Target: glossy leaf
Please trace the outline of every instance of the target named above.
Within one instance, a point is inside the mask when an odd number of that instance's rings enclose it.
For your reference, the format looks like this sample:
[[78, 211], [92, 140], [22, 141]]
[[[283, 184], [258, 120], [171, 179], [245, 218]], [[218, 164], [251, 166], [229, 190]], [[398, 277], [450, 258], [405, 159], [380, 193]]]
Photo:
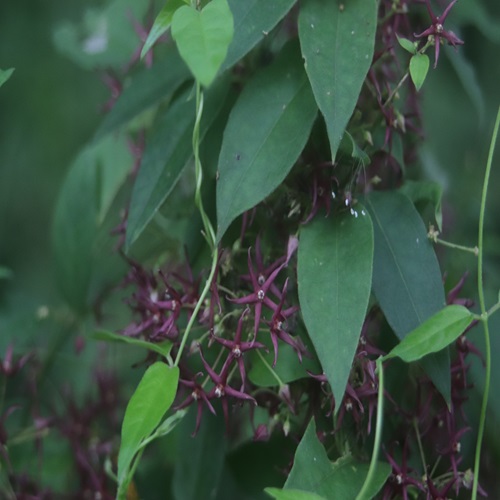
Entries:
[[326, 500], [326, 497], [320, 496], [314, 493], [309, 492], [301, 490], [293, 489], [287, 489], [289, 490], [274, 488], [267, 488], [264, 490], [268, 495], [276, 500]]
[[396, 35], [398, 42], [401, 46], [401, 47], [407, 51], [412, 54], [416, 54], [417, 49], [415, 43], [403, 37], [398, 37], [400, 36]]
[[257, 204], [274, 191], [282, 182], [292, 167], [307, 142], [317, 111], [312, 93], [304, 71], [296, 45], [292, 43], [286, 46], [274, 62], [255, 76], [243, 90], [232, 111], [225, 130], [219, 161], [219, 178], [217, 186], [217, 239], [220, 240], [230, 224], [236, 217]]
[[95, 340], [109, 342], [114, 342], [123, 343], [147, 349], [157, 353], [167, 358], [171, 350], [172, 344], [169, 340], [161, 343], [155, 343], [147, 342], [143, 340], [118, 334], [104, 330], [99, 330], [92, 333], [90, 337]]
[[[439, 265], [433, 248], [427, 237], [427, 231], [418, 213], [409, 198], [399, 192], [373, 192], [366, 200], [366, 205], [372, 217], [374, 228], [375, 240], [373, 289], [388, 322], [398, 337], [402, 339], [427, 319], [445, 306], [445, 295]], [[423, 359], [422, 366], [447, 401], [450, 394], [449, 355], [446, 350]]]
[[152, 68], [144, 70], [134, 77], [129, 86], [125, 88], [110, 112], [103, 120], [96, 133], [95, 138], [98, 139], [124, 125], [133, 118], [153, 105], [163, 99], [168, 99], [180, 85], [188, 79], [190, 75], [188, 69], [175, 48], [171, 47], [160, 62], [156, 63]]
[[179, 371], [178, 367], [169, 367], [164, 363], [156, 362], [147, 369], [127, 406], [122, 426], [120, 450], [118, 456], [118, 482], [122, 484], [132, 463], [134, 457], [140, 446], [141, 442], [151, 434], [159, 424], [164, 415], [173, 403], [177, 390]]
[[150, 31], [142, 49], [140, 57], [143, 58], [147, 52], [151, 49], [154, 44], [169, 28], [171, 24], [173, 16], [176, 10], [185, 4], [184, 0], [168, 0], [157, 16]]
[[429, 57], [424, 54], [415, 54], [410, 60], [409, 69], [411, 78], [418, 92], [422, 86], [426, 78], [429, 67]]
[[[188, 93], [184, 93], [169, 107], [156, 126], [154, 134], [148, 142], [133, 190], [129, 211], [126, 240], [126, 247], [130, 247], [143, 231], [176, 186], [185, 167], [192, 158], [192, 137], [195, 115], [195, 104], [193, 100], [188, 100]], [[223, 105], [228, 89], [228, 79], [223, 79], [211, 88], [206, 94], [203, 117], [200, 128], [201, 141]]]
[[247, 0], [243, 1], [239, 0], [228, 0], [229, 6], [233, 15], [234, 23], [234, 37], [228, 49], [227, 55], [221, 67], [221, 72], [231, 67], [244, 56], [261, 40], [268, 34], [287, 13], [296, 2], [296, 0]]
[[338, 410], [345, 390], [366, 312], [371, 289], [373, 252], [373, 230], [370, 217], [361, 205], [356, 205], [357, 217], [348, 212], [333, 215], [328, 218], [319, 216], [301, 229], [298, 256], [298, 282], [299, 300], [304, 321], [324, 371], [330, 384], [336, 401]]
[[420, 359], [429, 354], [440, 351], [455, 341], [472, 322], [474, 318], [471, 312], [463, 306], [459, 305], [451, 305], [446, 307], [428, 319], [410, 333], [395, 347], [384, 357], [387, 359], [394, 357], [399, 357], [404, 361], [409, 363]]
[[340, 3], [332, 1], [316, 0], [306, 0], [301, 3], [299, 18], [299, 37], [306, 70], [318, 105], [325, 119], [330, 143], [332, 160], [334, 160], [345, 129], [357, 102], [365, 78], [372, 61], [377, 20], [377, 2], [373, 0], [351, 0]]
[[187, 64], [195, 78], [204, 86], [210, 86], [226, 56], [228, 48], [233, 36], [233, 19], [231, 11], [226, 0], [213, 0], [200, 11], [190, 6], [184, 6], [178, 9], [173, 16], [171, 32], [182, 57]]
[[0, 68], [0, 87], [7, 82], [12, 75], [15, 69], [16, 68], [10, 68], [6, 70], [1, 70]]

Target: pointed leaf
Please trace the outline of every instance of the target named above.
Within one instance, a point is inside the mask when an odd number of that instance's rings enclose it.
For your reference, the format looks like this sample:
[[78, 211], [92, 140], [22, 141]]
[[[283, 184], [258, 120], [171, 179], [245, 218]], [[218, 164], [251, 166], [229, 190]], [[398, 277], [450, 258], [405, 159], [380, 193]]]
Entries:
[[326, 122], [330, 144], [332, 158], [334, 160], [345, 129], [356, 105], [361, 88], [372, 61], [377, 20], [377, 2], [373, 0], [350, 0], [342, 3], [320, 0], [305, 0], [301, 5], [299, 17], [299, 36], [306, 69], [316, 100]]
[[401, 46], [401, 47], [407, 51], [412, 54], [415, 54], [417, 50], [415, 43], [403, 37], [398, 37], [400, 36], [396, 35], [398, 42]]
[[396, 356], [408, 363], [418, 360], [429, 354], [440, 351], [455, 341], [474, 320], [472, 313], [467, 309], [460, 305], [451, 305], [446, 307], [425, 321], [418, 327], [407, 335], [390, 353], [385, 356], [385, 360]]
[[236, 217], [257, 204], [276, 189], [286, 177], [307, 142], [311, 128], [317, 112], [312, 93], [301, 63], [296, 44], [288, 44], [272, 65], [261, 71], [246, 86], [232, 110], [225, 130], [219, 161], [219, 178], [217, 186], [217, 241], [221, 239], [229, 225]]
[[233, 36], [233, 17], [226, 0], [213, 0], [200, 11], [188, 6], [183, 6], [176, 11], [172, 20], [172, 37], [176, 42], [182, 57], [197, 80], [205, 86], [210, 86], [226, 56], [228, 48]]
[[409, 70], [411, 78], [418, 92], [422, 86], [425, 80], [429, 67], [429, 59], [427, 55], [423, 54], [415, 54], [410, 60]]
[[4, 83], [8, 82], [7, 81], [12, 75], [15, 69], [16, 68], [10, 68], [6, 70], [1, 70], [0, 68], [0, 88]]
[[[375, 242], [373, 284], [373, 290], [388, 322], [400, 340], [435, 313], [445, 306], [445, 297], [440, 268], [433, 248], [427, 237], [427, 231], [417, 211], [409, 199], [400, 192], [372, 192], [366, 200], [366, 205], [371, 214], [374, 226]], [[422, 366], [447, 401], [450, 392], [449, 357], [447, 350], [423, 359]]]
[[234, 18], [234, 37], [228, 49], [228, 52], [220, 71], [224, 71], [231, 67], [252, 49], [261, 40], [268, 34], [287, 13], [296, 2], [296, 0], [247, 0], [243, 1], [239, 0], [228, 0], [229, 5]]
[[356, 205], [357, 217], [347, 213], [337, 214], [328, 218], [318, 217], [301, 229], [298, 256], [298, 282], [299, 300], [304, 321], [337, 403], [337, 412], [345, 390], [366, 312], [371, 289], [373, 250], [373, 229], [369, 215], [361, 206]]
[[169, 367], [164, 363], [156, 362], [147, 369], [127, 406], [122, 426], [120, 448], [118, 458], [118, 480], [120, 485], [126, 477], [130, 466], [142, 440], [148, 437], [156, 428], [174, 400], [177, 390], [179, 371], [178, 367]]
[[320, 496], [316, 494], [301, 490], [295, 489], [289, 489], [287, 490], [275, 488], [266, 488], [264, 491], [270, 496], [276, 500], [326, 500], [326, 497]]

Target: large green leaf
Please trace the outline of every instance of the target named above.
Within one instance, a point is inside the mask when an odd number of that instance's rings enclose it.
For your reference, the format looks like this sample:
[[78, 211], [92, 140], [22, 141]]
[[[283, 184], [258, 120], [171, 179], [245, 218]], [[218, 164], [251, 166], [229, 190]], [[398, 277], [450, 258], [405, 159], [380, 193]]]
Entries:
[[[433, 248], [427, 237], [426, 229], [412, 202], [403, 194], [396, 192], [373, 192], [366, 199], [367, 207], [371, 214], [374, 226], [375, 242], [373, 284], [373, 289], [387, 320], [397, 336], [401, 339], [435, 313], [445, 306], [445, 297], [440, 268]], [[449, 355], [446, 350], [423, 359], [422, 365], [440, 392], [448, 400], [450, 390]]]
[[229, 47], [227, 55], [221, 67], [221, 71], [228, 69], [251, 50], [255, 45], [267, 35], [286, 14], [296, 2], [296, 0], [247, 0], [243, 1], [239, 0], [228, 0], [229, 5], [234, 18], [234, 37]]
[[395, 347], [384, 357], [387, 359], [394, 357], [399, 357], [404, 361], [409, 363], [420, 359], [429, 354], [437, 352], [445, 348], [457, 339], [472, 322], [474, 318], [473, 314], [467, 309], [460, 305], [450, 305], [441, 310], [429, 318], [409, 334]]
[[171, 34], [177, 44], [180, 54], [197, 80], [205, 86], [210, 86], [226, 56], [229, 45], [232, 39], [234, 30], [233, 19], [227, 0], [212, 0], [200, 11], [190, 6], [183, 6], [176, 10], [172, 19]]
[[296, 45], [292, 43], [285, 47], [273, 64], [260, 72], [248, 83], [233, 108], [226, 127], [219, 162], [219, 180], [217, 186], [217, 239], [220, 240], [231, 222], [240, 214], [256, 205], [277, 188], [287, 175], [306, 143], [317, 111], [313, 96], [303, 68]]
[[169, 98], [180, 85], [190, 77], [189, 70], [179, 55], [175, 47], [171, 47], [159, 63], [154, 64], [152, 68], [144, 70], [138, 74], [120, 96], [109, 114], [104, 118], [95, 135], [96, 140], [115, 130], [160, 100]]
[[164, 363], [156, 362], [147, 369], [127, 406], [122, 426], [120, 450], [118, 456], [118, 480], [121, 485], [125, 479], [130, 467], [143, 439], [147, 438], [159, 424], [162, 418], [173, 402], [177, 391], [179, 372], [178, 367], [169, 367]]
[[298, 282], [299, 300], [304, 321], [336, 400], [336, 409], [338, 410], [345, 390], [366, 312], [371, 289], [373, 252], [373, 229], [369, 215], [359, 204], [356, 208], [358, 217], [346, 212], [328, 217], [318, 217], [301, 229], [298, 256]]
[[335, 158], [344, 131], [356, 105], [361, 88], [372, 61], [377, 20], [377, 10], [378, 2], [374, 0], [351, 0], [342, 2], [323, 0], [304, 0], [301, 4], [299, 19], [299, 36], [306, 69], [318, 105], [325, 118], [330, 144], [332, 158]]
[[269, 495], [276, 500], [326, 500], [326, 498], [317, 494], [295, 489], [287, 489], [289, 490], [274, 488], [266, 488], [265, 491]]
[[[151, 138], [148, 142], [146, 148], [132, 194], [127, 225], [127, 249], [136, 240], [174, 189], [185, 167], [192, 157], [192, 136], [195, 117], [195, 104], [193, 100], [188, 100], [188, 92], [178, 98], [167, 110], [160, 120]], [[221, 109], [228, 91], [228, 79], [222, 79], [208, 91], [205, 100], [204, 111], [199, 134], [202, 139]]]

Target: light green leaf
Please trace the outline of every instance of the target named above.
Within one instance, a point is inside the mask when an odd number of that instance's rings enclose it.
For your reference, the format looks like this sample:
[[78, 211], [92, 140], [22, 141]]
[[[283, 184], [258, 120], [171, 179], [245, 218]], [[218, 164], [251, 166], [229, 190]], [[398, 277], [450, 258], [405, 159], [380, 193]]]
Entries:
[[150, 366], [144, 374], [136, 390], [132, 396], [127, 406], [122, 426], [120, 450], [118, 456], [118, 480], [120, 484], [120, 491], [125, 489], [123, 483], [132, 464], [133, 459], [139, 448], [142, 440], [148, 437], [156, 428], [174, 400], [177, 390], [179, 371], [178, 367], [168, 367], [165, 363], [157, 362]]
[[429, 354], [437, 352], [445, 348], [456, 340], [472, 322], [474, 318], [471, 312], [461, 305], [451, 305], [446, 307], [432, 316], [411, 332], [394, 348], [383, 358], [386, 359], [397, 357], [408, 363], [418, 360]]
[[422, 86], [425, 80], [429, 67], [429, 57], [425, 54], [416, 54], [411, 57], [410, 62], [409, 69], [411, 78], [418, 92]]
[[3, 70], [0, 69], [0, 88], [4, 83], [8, 82], [7, 81], [12, 75], [15, 69], [16, 68], [9, 68], [11, 69]]
[[173, 38], [176, 42], [180, 53], [196, 79], [204, 86], [210, 86], [226, 56], [228, 48], [233, 36], [233, 17], [226, 0], [213, 0], [200, 11], [188, 6], [184, 6], [178, 9], [173, 16], [171, 32]]
[[407, 39], [403, 37], [400, 37], [396, 34], [398, 42], [401, 46], [401, 47], [407, 51], [412, 54], [416, 54], [417, 49], [414, 43]]
[[156, 344], [139, 339], [118, 334], [104, 330], [99, 330], [94, 332], [90, 336], [90, 338], [100, 341], [124, 343], [153, 351], [165, 357], [169, 355], [173, 344], [169, 341]]
[[298, 256], [298, 282], [299, 300], [304, 321], [337, 403], [337, 412], [345, 390], [366, 312], [371, 289], [373, 252], [373, 230], [370, 217], [361, 205], [356, 205], [357, 217], [346, 212], [326, 218], [319, 216], [301, 229]]
[[217, 240], [219, 241], [232, 221], [239, 215], [256, 205], [275, 190], [285, 178], [307, 142], [317, 111], [312, 93], [304, 71], [296, 45], [292, 43], [287, 45], [272, 64], [257, 74], [247, 85], [242, 92], [231, 113], [225, 130], [219, 161], [219, 178], [217, 186]]
[[276, 500], [326, 500], [326, 497], [320, 496], [316, 494], [301, 490], [295, 489], [287, 489], [287, 490], [275, 488], [266, 488], [264, 491], [270, 496]]
[[186, 3], [184, 0], [168, 0], [157, 16], [141, 51], [141, 60], [150, 49], [151, 49], [154, 44], [169, 28], [175, 11]]
[[377, 20], [378, 1], [374, 0], [351, 0], [340, 3], [335, 1], [313, 0], [306, 0], [301, 3], [299, 18], [299, 37], [306, 70], [318, 105], [325, 118], [330, 144], [332, 159], [335, 159], [344, 131], [356, 105], [363, 83], [372, 61]]

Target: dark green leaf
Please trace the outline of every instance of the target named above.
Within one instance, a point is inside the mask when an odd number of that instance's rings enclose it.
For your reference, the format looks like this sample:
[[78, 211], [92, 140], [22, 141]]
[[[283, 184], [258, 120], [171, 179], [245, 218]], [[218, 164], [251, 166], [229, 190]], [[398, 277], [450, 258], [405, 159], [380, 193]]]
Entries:
[[401, 47], [407, 51], [412, 54], [416, 54], [417, 49], [414, 43], [407, 39], [403, 37], [400, 37], [396, 34], [398, 42], [401, 46]]
[[13, 275], [12, 271], [10, 269], [3, 266], [0, 266], [0, 279], [11, 279]]
[[278, 187], [287, 175], [306, 143], [317, 111], [312, 93], [304, 71], [296, 45], [291, 43], [280, 54], [274, 63], [256, 75], [247, 85], [233, 108], [226, 127], [219, 162], [219, 180], [217, 186], [217, 239], [220, 240], [231, 222], [239, 215], [261, 201]]
[[420, 359], [429, 354], [437, 352], [445, 348], [457, 339], [472, 322], [474, 318], [471, 312], [461, 305], [451, 305], [446, 307], [429, 318], [414, 330], [407, 335], [385, 358], [399, 357], [404, 361], [409, 363]]
[[[399, 339], [403, 338], [427, 319], [445, 306], [445, 295], [439, 265], [433, 248], [427, 237], [427, 231], [418, 213], [409, 198], [399, 192], [373, 192], [367, 199], [367, 207], [371, 214], [374, 227], [375, 241], [373, 289], [387, 320]], [[422, 366], [447, 401], [450, 391], [449, 366], [449, 355], [446, 350], [423, 359]]]
[[101, 341], [110, 342], [115, 342], [124, 343], [144, 348], [155, 352], [165, 357], [170, 353], [173, 344], [169, 341], [156, 344], [139, 339], [117, 334], [106, 330], [99, 330], [94, 332], [90, 336], [90, 338]]
[[313, 493], [307, 492], [302, 490], [292, 489], [287, 490], [275, 488], [266, 488], [265, 491], [271, 497], [277, 500], [326, 500], [326, 498]]
[[407, 196], [417, 206], [421, 203], [430, 203], [434, 209], [434, 216], [439, 230], [441, 231], [442, 225], [442, 212], [441, 203], [443, 188], [438, 184], [431, 181], [418, 181], [406, 180], [402, 187], [398, 190]]
[[[153, 135], [147, 145], [133, 191], [129, 210], [126, 245], [128, 249], [139, 236], [174, 189], [185, 167], [192, 157], [192, 137], [195, 115], [195, 104], [193, 100], [187, 100], [189, 93], [184, 93], [172, 104], [161, 118]], [[228, 79], [222, 79], [208, 91], [205, 100], [204, 111], [200, 129], [200, 138], [202, 139], [222, 107], [228, 91]]]
[[226, 56], [229, 45], [232, 39], [234, 30], [232, 13], [226, 0], [211, 0], [201, 11], [186, 5], [178, 9], [173, 16], [171, 33], [178, 47], [180, 54], [197, 80], [205, 86], [209, 86], [213, 81]]
[[153, 432], [172, 403], [176, 395], [179, 375], [179, 369], [175, 367], [168, 367], [165, 363], [157, 362], [150, 366], [144, 374], [136, 390], [132, 396], [127, 406], [122, 426], [120, 448], [118, 458], [118, 481], [122, 484], [132, 463], [134, 457], [140, 446], [142, 440], [146, 438]]
[[228, 1], [234, 20], [234, 36], [228, 50], [227, 56], [221, 67], [221, 72], [231, 67], [246, 54], [261, 40], [267, 35], [286, 14], [296, 2], [296, 0], [247, 0], [243, 1], [239, 0], [230, 0]]
[[1, 70], [0, 68], [0, 88], [4, 83], [8, 82], [7, 81], [12, 75], [15, 69], [16, 68], [10, 68], [6, 70]]
[[377, 11], [378, 3], [374, 0], [351, 0], [340, 3], [332, 1], [316, 0], [306, 0], [301, 3], [299, 18], [299, 36], [306, 69], [317, 102], [326, 122], [330, 144], [332, 159], [334, 159], [345, 129], [356, 105], [361, 88], [372, 61], [377, 20]]
[[325, 373], [331, 386], [336, 401], [341, 402], [345, 390], [366, 312], [371, 288], [373, 252], [373, 227], [369, 216], [362, 206], [356, 205], [357, 217], [349, 213], [337, 214], [328, 218], [318, 217], [301, 229], [298, 256], [298, 287], [301, 309], [305, 324]]
[[110, 112], [105, 118], [98, 129], [95, 136], [98, 139], [122, 126], [160, 100], [169, 98], [180, 85], [189, 78], [189, 71], [179, 55], [175, 47], [171, 47], [160, 62], [156, 63], [152, 68], [144, 70], [135, 77], [127, 88], [122, 93]]
[[423, 54], [416, 54], [411, 57], [410, 62], [409, 69], [411, 78], [418, 92], [422, 86], [425, 80], [429, 67], [429, 59], [427, 55]]
[[150, 49], [151, 49], [154, 44], [169, 28], [174, 14], [176, 10], [185, 4], [184, 0], [168, 0], [157, 16], [141, 51], [141, 60]]

